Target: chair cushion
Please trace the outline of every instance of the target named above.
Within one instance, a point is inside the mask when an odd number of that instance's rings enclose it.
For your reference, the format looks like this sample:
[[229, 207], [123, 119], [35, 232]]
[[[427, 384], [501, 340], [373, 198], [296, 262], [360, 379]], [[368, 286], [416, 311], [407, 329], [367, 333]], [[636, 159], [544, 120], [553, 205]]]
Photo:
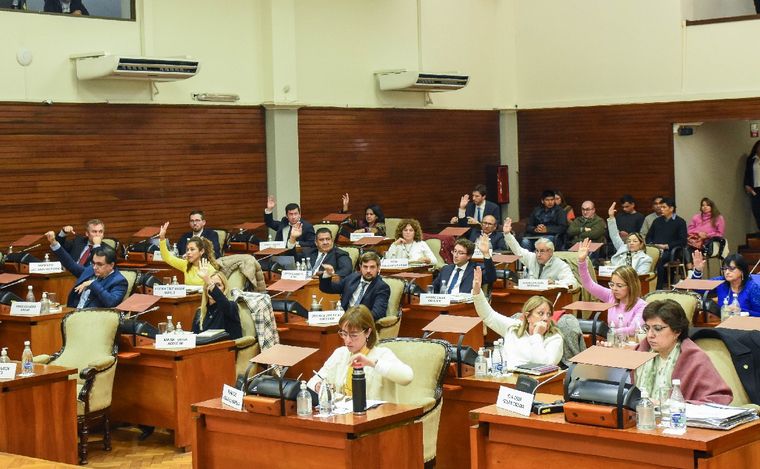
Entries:
[[722, 378], [728, 384], [732, 391], [733, 395], [733, 399], [730, 405], [735, 406], [744, 406], [752, 403], [749, 398], [737, 373], [730, 353], [724, 343], [720, 339], [705, 338], [694, 341], [708, 356]]
[[700, 302], [700, 298], [694, 293], [682, 291], [658, 290], [659, 291], [650, 292], [642, 298], [648, 303], [659, 300], [671, 299], [679, 303], [682, 307], [690, 323], [692, 322], [695, 313]]

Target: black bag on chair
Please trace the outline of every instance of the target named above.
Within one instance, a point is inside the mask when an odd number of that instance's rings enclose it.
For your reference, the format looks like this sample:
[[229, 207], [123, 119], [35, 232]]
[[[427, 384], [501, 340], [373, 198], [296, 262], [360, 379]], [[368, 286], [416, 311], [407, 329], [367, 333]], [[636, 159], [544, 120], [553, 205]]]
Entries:
[[[246, 394], [257, 395], [271, 397], [280, 397], [280, 393], [279, 382], [277, 378], [269, 375], [263, 375], [255, 378], [249, 382], [246, 390]], [[296, 401], [298, 393], [300, 390], [300, 381], [287, 378], [282, 379], [283, 399], [291, 401]], [[313, 407], [318, 403], [318, 395], [312, 390], [307, 388], [312, 398]], [[241, 389], [243, 384], [242, 381], [243, 377], [242, 375], [238, 377], [237, 388]]]
[[289, 313], [293, 313], [304, 318], [308, 319], [308, 311], [299, 303], [293, 300], [271, 300], [273, 311], [285, 311]]

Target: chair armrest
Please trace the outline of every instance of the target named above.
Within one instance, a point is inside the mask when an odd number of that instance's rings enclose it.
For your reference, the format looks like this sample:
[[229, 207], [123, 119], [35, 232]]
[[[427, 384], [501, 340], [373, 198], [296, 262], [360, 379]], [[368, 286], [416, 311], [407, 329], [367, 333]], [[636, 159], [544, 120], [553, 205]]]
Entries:
[[42, 354], [33, 357], [33, 363], [42, 364], [47, 364], [51, 361], [51, 356], [47, 354]]
[[87, 379], [86, 372], [91, 369], [92, 376], [109, 368], [116, 362], [116, 357], [110, 356], [99, 360], [93, 361], [88, 364], [86, 368], [84, 368], [80, 374], [80, 378]]
[[250, 336], [244, 336], [235, 340], [235, 349], [244, 349], [254, 345], [257, 341], [256, 337]]

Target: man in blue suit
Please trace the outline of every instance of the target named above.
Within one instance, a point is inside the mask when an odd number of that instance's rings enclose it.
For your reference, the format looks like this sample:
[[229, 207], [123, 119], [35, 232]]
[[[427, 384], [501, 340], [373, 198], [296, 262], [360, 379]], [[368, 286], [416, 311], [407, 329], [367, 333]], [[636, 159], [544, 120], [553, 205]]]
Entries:
[[503, 234], [500, 230], [497, 230], [498, 225], [495, 217], [491, 215], [485, 215], [482, 220], [480, 229], [471, 229], [470, 231], [469, 240], [474, 243], [477, 243], [479, 238], [483, 235], [488, 236], [491, 247], [494, 251], [506, 251], [507, 249], [506, 243]]
[[287, 248], [291, 249], [296, 247], [297, 241], [307, 254], [311, 252], [315, 247], [315, 232], [312, 224], [301, 218], [300, 206], [295, 203], [290, 203], [285, 206], [286, 216], [279, 221], [275, 221], [273, 215], [273, 210], [276, 204], [274, 196], [268, 196], [267, 205], [265, 211], [265, 222], [268, 227], [276, 231], [275, 241], [286, 241]]
[[337, 282], [333, 282], [331, 278], [335, 273], [334, 265], [323, 264], [324, 273], [320, 278], [320, 290], [326, 293], [341, 294], [341, 306], [345, 310], [352, 306], [363, 304], [371, 311], [375, 321], [386, 316], [390, 292], [390, 287], [384, 282], [379, 274], [380, 270], [380, 257], [373, 251], [367, 251], [360, 257], [360, 271], [352, 273]]
[[[467, 239], [461, 238], [457, 240], [452, 252], [454, 263], [445, 265], [433, 283], [435, 292], [443, 294], [466, 293], [471, 293], [474, 270], [477, 263], [471, 262], [471, 258], [474, 252], [475, 245]], [[478, 246], [484, 255], [483, 268], [483, 284], [490, 284], [494, 282], [496, 278], [496, 272], [494, 264], [489, 251], [489, 238], [486, 236], [481, 236], [478, 240]], [[442, 290], [442, 282], [446, 280], [446, 288]]]
[[57, 254], [64, 268], [77, 277], [75, 285], [68, 297], [67, 306], [79, 309], [86, 308], [113, 308], [122, 302], [127, 291], [128, 283], [126, 279], [115, 267], [116, 254], [114, 250], [109, 247], [97, 247], [92, 249], [92, 263], [88, 266], [83, 266], [76, 262], [61, 246], [55, 238], [55, 234], [51, 231], [46, 234], [52, 251]]
[[486, 195], [487, 189], [485, 185], [479, 184], [473, 189], [471, 198], [466, 194], [461, 197], [457, 216], [452, 218], [451, 223], [463, 226], [480, 223], [486, 215], [491, 215], [496, 219], [497, 223], [500, 219], [501, 212], [499, 207], [496, 203], [486, 200]]

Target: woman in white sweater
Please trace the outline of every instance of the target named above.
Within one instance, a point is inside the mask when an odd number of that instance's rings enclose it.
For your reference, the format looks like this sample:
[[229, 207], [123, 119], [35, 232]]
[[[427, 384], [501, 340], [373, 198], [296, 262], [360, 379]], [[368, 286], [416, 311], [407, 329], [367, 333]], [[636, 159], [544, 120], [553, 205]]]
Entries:
[[378, 339], [372, 314], [366, 306], [360, 305], [349, 308], [339, 321], [339, 334], [345, 345], [335, 350], [315, 376], [309, 380], [308, 387], [318, 392], [323, 378], [333, 385], [336, 392], [348, 396], [352, 396], [352, 370], [356, 367], [364, 367], [367, 399], [378, 400], [381, 396], [380, 389], [386, 380], [402, 385], [408, 385], [413, 380], [413, 371], [411, 367], [400, 361], [390, 349], [382, 346], [376, 346]]
[[425, 264], [430, 264], [436, 261], [435, 255], [432, 251], [427, 243], [422, 240], [422, 232], [421, 227], [418, 221], [414, 219], [403, 219], [398, 225], [395, 234], [396, 241], [390, 246], [385, 256], [390, 259], [407, 259], [411, 262], [419, 262]]
[[481, 289], [482, 279], [481, 269], [477, 267], [474, 273], [472, 293], [474, 298], [475, 309], [486, 325], [504, 338], [504, 350], [508, 369], [527, 363], [557, 365], [561, 360], [563, 353], [563, 339], [558, 329], [552, 320], [553, 308], [549, 300], [541, 296], [534, 296], [528, 299], [524, 305], [521, 319], [514, 319], [500, 314], [492, 309]]

